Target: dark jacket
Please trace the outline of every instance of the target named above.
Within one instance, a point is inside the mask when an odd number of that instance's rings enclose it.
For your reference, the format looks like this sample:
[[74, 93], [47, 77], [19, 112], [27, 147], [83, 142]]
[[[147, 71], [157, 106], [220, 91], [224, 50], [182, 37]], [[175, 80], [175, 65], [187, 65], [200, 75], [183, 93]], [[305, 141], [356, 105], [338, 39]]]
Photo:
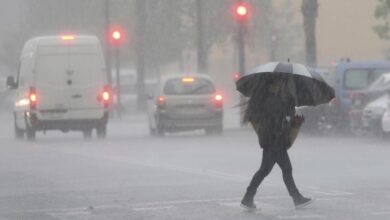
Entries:
[[259, 138], [259, 142], [260, 146], [264, 149], [277, 150], [289, 148], [290, 144], [288, 142], [288, 133], [290, 129], [291, 124], [289, 119], [292, 119], [295, 114], [295, 103], [293, 97], [287, 97], [283, 99], [280, 95], [276, 95], [271, 93], [261, 95], [263, 97], [251, 98], [248, 103], [246, 115], [246, 119], [252, 124]]

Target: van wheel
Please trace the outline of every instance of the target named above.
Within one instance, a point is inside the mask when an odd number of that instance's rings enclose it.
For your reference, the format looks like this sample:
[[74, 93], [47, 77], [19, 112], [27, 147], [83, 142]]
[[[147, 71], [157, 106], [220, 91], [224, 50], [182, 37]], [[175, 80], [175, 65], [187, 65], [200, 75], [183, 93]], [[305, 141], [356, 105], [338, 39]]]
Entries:
[[107, 134], [107, 130], [106, 125], [101, 125], [97, 127], [96, 130], [97, 137], [101, 139], [106, 138]]
[[26, 133], [27, 140], [28, 140], [32, 141], [36, 139], [36, 132], [35, 130], [31, 128], [27, 128]]
[[92, 129], [85, 129], [87, 130], [83, 130], [83, 135], [84, 139], [91, 139], [92, 137]]

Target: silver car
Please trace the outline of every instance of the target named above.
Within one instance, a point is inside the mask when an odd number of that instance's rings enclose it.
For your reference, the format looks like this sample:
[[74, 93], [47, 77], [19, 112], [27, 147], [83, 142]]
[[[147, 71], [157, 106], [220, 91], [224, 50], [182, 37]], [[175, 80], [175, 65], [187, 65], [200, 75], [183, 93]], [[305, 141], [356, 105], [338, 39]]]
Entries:
[[211, 78], [205, 75], [196, 75], [190, 76], [177, 75], [164, 78], [156, 88], [153, 95], [149, 95], [148, 104], [148, 113], [150, 134], [161, 136], [168, 132], [174, 132], [200, 129], [204, 129], [207, 134], [221, 134], [223, 130], [223, 98], [221, 94], [217, 93]]

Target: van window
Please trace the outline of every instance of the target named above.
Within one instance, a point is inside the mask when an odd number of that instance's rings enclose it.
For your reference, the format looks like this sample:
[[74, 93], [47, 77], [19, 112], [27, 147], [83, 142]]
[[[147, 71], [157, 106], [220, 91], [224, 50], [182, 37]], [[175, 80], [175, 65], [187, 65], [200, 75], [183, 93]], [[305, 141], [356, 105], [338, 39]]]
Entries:
[[195, 78], [193, 82], [183, 82], [181, 78], [176, 78], [178, 79], [172, 79], [167, 81], [164, 87], [164, 93], [168, 95], [177, 95], [198, 94], [209, 94], [214, 93], [215, 90], [213, 85], [209, 80], [205, 79]]
[[346, 70], [345, 75], [344, 85], [345, 89], [350, 90], [358, 90], [367, 88], [370, 84], [378, 78], [385, 73], [390, 72], [390, 70], [388, 69], [348, 69], [350, 70]]

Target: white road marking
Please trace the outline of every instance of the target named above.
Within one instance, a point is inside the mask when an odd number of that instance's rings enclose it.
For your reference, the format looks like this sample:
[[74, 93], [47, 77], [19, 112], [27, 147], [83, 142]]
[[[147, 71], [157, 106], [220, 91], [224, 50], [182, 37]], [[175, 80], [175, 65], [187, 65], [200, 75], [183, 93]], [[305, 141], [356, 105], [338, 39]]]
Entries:
[[240, 202], [222, 202], [224, 203], [219, 203], [220, 206], [224, 206], [236, 208], [240, 208], [241, 206], [240, 207]]
[[325, 218], [325, 216], [313, 214], [309, 214], [307, 215], [298, 215], [284, 216], [281, 215], [276, 217], [279, 219], [318, 219], [322, 218], [321, 219]]
[[175, 209], [178, 207], [174, 206], [158, 206], [156, 207], [147, 207], [131, 208], [135, 211], [155, 211], [160, 210]]
[[375, 211], [377, 212], [372, 212], [371, 215], [377, 215], [375, 216], [384, 215], [390, 215], [390, 211]]
[[74, 218], [76, 216], [80, 217], [81, 216], [90, 216], [91, 214], [90, 212], [84, 211], [72, 211], [68, 212], [59, 212], [47, 213], [47, 215], [63, 220], [70, 219]]
[[327, 191], [313, 190], [315, 191], [311, 191], [314, 193], [326, 196], [342, 196], [353, 195], [353, 193], [342, 191], [330, 190], [332, 191]]
[[351, 199], [343, 197], [330, 197], [328, 198], [315, 198], [315, 200], [322, 201], [327, 201], [342, 200], [351, 200]]

